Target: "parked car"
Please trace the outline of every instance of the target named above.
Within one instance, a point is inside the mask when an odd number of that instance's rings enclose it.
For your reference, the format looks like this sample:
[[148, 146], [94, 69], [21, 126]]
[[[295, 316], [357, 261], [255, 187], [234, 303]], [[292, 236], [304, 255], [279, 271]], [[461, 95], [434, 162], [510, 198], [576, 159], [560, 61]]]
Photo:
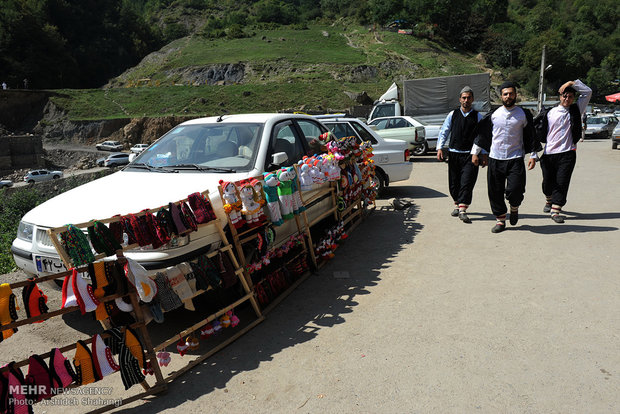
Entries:
[[381, 136], [375, 131], [358, 119], [342, 116], [332, 117], [322, 116], [318, 119], [325, 125], [339, 138], [355, 136], [360, 143], [364, 141], [370, 141], [373, 148], [373, 158], [375, 165], [375, 181], [379, 194], [383, 193], [384, 188], [395, 182], [409, 179], [412, 171], [413, 164], [409, 161], [410, 155], [406, 143], [400, 140], [388, 139]]
[[45, 169], [40, 169], [38, 170], [33, 170], [28, 172], [24, 177], [24, 181], [30, 184], [37, 182], [46, 181], [63, 177], [63, 171], [52, 171]]
[[382, 117], [373, 119], [368, 125], [374, 126], [379, 135], [385, 138], [396, 139], [406, 142], [410, 151], [415, 152], [416, 148], [425, 146], [425, 129], [423, 124], [408, 116], [395, 116], [391, 117]]
[[615, 126], [618, 122], [614, 116], [604, 116], [599, 115], [595, 116], [591, 116], [587, 117], [587, 127], [585, 131], [585, 138], [610, 138], [612, 135]]
[[0, 180], [0, 189], [7, 187], [11, 187], [13, 186], [13, 182], [10, 180]]
[[123, 145], [118, 141], [103, 141], [105, 142], [96, 145], [96, 149], [103, 151], [111, 151], [115, 152], [120, 151], [123, 149]]
[[613, 131], [611, 139], [612, 141], [612, 149], [617, 149], [619, 144], [620, 144], [620, 124], [617, 124]]
[[103, 164], [103, 166], [108, 167], [115, 167], [123, 165], [127, 165], [129, 162], [129, 153], [125, 153], [119, 152], [120, 153], [115, 153], [110, 155], [104, 159]]
[[[104, 219], [119, 214], [135, 213], [147, 208], [155, 208], [182, 199], [195, 192], [208, 190], [214, 210], [223, 223], [227, 222], [218, 190], [219, 180], [238, 181], [291, 165], [306, 155], [313, 155], [315, 151], [310, 145], [328, 128], [311, 116], [296, 114], [246, 114], [194, 119], [176, 126], [136, 157], [134, 161], [116, 172], [63, 193], [39, 205], [23, 216], [11, 248], [17, 266], [29, 274], [42, 276], [50, 273], [63, 271], [64, 267], [46, 231], [70, 223], [78, 224], [95, 219]], [[217, 248], [221, 238], [214, 226], [205, 226], [187, 236], [176, 238], [174, 242], [156, 249], [146, 247], [126, 252], [126, 256], [135, 259], [150, 271], [166, 268]], [[330, 196], [320, 199], [307, 210], [309, 220], [318, 219], [331, 205]], [[277, 242], [282, 242], [297, 231], [295, 220], [289, 220], [276, 229]], [[304, 193], [304, 197], [313, 197], [321, 188]]]
[[136, 153], [136, 154], [141, 152], [149, 146], [150, 145], [146, 144], [138, 143], [140, 144], [135, 144], [134, 146], [130, 148], [130, 152], [132, 153]]

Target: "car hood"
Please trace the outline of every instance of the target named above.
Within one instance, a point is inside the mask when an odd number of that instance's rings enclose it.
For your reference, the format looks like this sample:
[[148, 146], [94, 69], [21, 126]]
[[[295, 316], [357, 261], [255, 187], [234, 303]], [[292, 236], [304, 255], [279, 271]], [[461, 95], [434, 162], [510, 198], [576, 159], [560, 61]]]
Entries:
[[104, 219], [120, 214], [136, 213], [147, 208], [151, 209], [184, 199], [191, 193], [209, 190], [209, 195], [216, 212], [222, 214], [221, 203], [217, 187], [220, 179], [227, 181], [237, 181], [251, 176], [248, 172], [229, 174], [197, 172], [169, 173], [162, 173], [139, 171], [120, 171], [75, 188], [59, 195], [41, 204], [25, 214], [21, 221], [45, 227], [60, 227], [69, 223], [74, 224], [83, 223], [95, 219]]

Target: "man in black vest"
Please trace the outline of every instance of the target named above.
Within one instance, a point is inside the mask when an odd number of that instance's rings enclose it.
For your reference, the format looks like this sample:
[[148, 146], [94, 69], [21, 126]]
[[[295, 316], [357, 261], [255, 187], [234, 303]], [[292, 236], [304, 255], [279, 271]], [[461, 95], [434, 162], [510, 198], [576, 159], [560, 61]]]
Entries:
[[560, 215], [561, 209], [565, 204], [571, 177], [576, 161], [576, 144], [582, 137], [582, 119], [593, 91], [579, 80], [567, 82], [560, 87], [560, 104], [549, 110], [544, 110], [536, 117], [535, 124], [538, 140], [546, 144], [540, 163], [543, 177], [542, 188], [546, 201], [543, 211], [551, 214], [552, 220], [557, 223], [564, 223], [564, 217]]
[[467, 214], [467, 209], [471, 203], [473, 190], [478, 174], [478, 167], [472, 163], [470, 152], [472, 147], [475, 135], [474, 130], [481, 116], [477, 111], [472, 109], [474, 97], [473, 91], [469, 86], [465, 86], [460, 93], [460, 107], [450, 112], [443, 124], [438, 137], [437, 152], [437, 159], [441, 161], [445, 159], [445, 145], [449, 150], [448, 165], [449, 191], [454, 203], [454, 209], [450, 215], [457, 216], [465, 223], [472, 223]]

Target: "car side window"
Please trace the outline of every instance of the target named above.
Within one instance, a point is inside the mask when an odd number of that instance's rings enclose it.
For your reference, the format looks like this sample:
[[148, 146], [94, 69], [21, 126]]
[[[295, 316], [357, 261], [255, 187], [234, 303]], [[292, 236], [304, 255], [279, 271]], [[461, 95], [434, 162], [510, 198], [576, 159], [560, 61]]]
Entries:
[[403, 128], [412, 126], [404, 119], [400, 118], [393, 120], [393, 124], [392, 127], [395, 128]]
[[[282, 166], [289, 166], [301, 158], [303, 151], [301, 144], [297, 139], [294, 130], [294, 126], [290, 120], [279, 123], [275, 126], [273, 131], [271, 144], [272, 154], [283, 152], [287, 154], [287, 159]], [[269, 158], [267, 161], [270, 162]]]
[[373, 135], [367, 130], [362, 126], [356, 123], [357, 122], [353, 122], [352, 121], [351, 126], [357, 133], [363, 142], [364, 141], [370, 141], [373, 145], [378, 143], [377, 142], [377, 141]]
[[324, 128], [317, 123], [309, 120], [303, 119], [297, 119], [295, 121], [300, 130], [306, 145], [302, 146], [308, 150], [302, 152], [309, 156], [321, 151], [320, 145], [318, 143], [318, 137], [325, 132], [328, 132]]
[[387, 128], [388, 122], [390, 120], [385, 119], [381, 120], [375, 122], [374, 120], [372, 124], [376, 126], [378, 128], [376, 129], [382, 130]]

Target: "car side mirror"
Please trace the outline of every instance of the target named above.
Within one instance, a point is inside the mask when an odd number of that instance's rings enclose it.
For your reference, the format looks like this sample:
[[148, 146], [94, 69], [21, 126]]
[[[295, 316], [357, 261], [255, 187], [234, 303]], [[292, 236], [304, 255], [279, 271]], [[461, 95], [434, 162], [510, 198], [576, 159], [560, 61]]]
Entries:
[[272, 165], [277, 165], [279, 166], [285, 163], [288, 159], [288, 155], [284, 152], [277, 152], [272, 155]]

